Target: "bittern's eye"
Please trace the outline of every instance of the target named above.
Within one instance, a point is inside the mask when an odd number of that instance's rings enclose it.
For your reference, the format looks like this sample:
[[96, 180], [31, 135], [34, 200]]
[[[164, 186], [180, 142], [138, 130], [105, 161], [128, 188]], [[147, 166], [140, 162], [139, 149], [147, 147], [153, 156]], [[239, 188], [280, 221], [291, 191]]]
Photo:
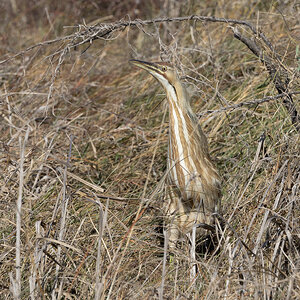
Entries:
[[166, 72], [167, 71], [167, 67], [163, 66], [162, 69], [163, 72]]

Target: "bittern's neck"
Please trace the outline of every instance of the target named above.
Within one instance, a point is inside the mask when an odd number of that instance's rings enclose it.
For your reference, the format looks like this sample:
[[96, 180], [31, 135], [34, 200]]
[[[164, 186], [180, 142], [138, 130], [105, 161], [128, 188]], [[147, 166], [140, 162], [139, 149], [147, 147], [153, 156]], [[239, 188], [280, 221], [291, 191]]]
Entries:
[[180, 82], [177, 82], [173, 85], [169, 85], [166, 89], [167, 98], [169, 103], [170, 110], [170, 114], [173, 110], [176, 110], [178, 115], [179, 111], [184, 115], [187, 115], [193, 119], [194, 119], [195, 115], [191, 109], [188, 97], [185, 89], [181, 84]]
[[[196, 147], [197, 151], [194, 153], [199, 153], [207, 149], [207, 142], [206, 138], [198, 124], [198, 119], [195, 113], [192, 111], [187, 94], [183, 86], [179, 83], [175, 85], [169, 85], [166, 89], [167, 97], [169, 104], [169, 132], [170, 140], [171, 144], [177, 141], [178, 145], [183, 144], [186, 149], [192, 147]], [[199, 143], [191, 143], [190, 140], [197, 140]], [[171, 147], [175, 146], [174, 145], [170, 145]], [[201, 145], [201, 147], [197, 146]]]

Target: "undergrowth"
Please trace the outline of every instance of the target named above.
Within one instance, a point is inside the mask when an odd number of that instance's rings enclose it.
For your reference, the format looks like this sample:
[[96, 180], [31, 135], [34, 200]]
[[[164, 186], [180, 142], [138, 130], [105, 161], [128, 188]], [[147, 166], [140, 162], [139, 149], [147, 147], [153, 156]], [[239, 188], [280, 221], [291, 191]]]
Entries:
[[[152, 1], [144, 6], [137, 1], [92, 1], [83, 9], [80, 1], [43, 1], [38, 2], [3, 1], [1, 15], [6, 21], [0, 27], [1, 146], [0, 229], [1, 236], [0, 299], [13, 299], [13, 286], [16, 270], [17, 199], [21, 196], [21, 299], [179, 299], [300, 299], [299, 248], [299, 185], [300, 181], [299, 134], [280, 98], [256, 105], [244, 105], [235, 109], [225, 109], [233, 105], [278, 94], [264, 66], [243, 44], [233, 37], [230, 24], [188, 21], [126, 28], [104, 39], [99, 39], [62, 52], [66, 45], [64, 41], [46, 44], [42, 42], [77, 32], [79, 25], [118, 21], [122, 18], [153, 18], [161, 16], [210, 15], [249, 21], [260, 26], [275, 48], [291, 78], [290, 91], [299, 92], [299, 70], [296, 57], [300, 31], [298, 14], [300, 7], [296, 2], [242, 1], [203, 1], [197, 4], [192, 1]], [[220, 233], [219, 251], [213, 256], [197, 257], [198, 274], [194, 281], [190, 281], [190, 260], [187, 240], [181, 241], [173, 257], [168, 257], [163, 276], [164, 250], [162, 236], [164, 190], [162, 185], [166, 167], [168, 127], [168, 117], [164, 94], [158, 83], [145, 73], [134, 68], [127, 62], [131, 58], [156, 61], [167, 58], [175, 63], [191, 97], [192, 105], [208, 138], [210, 150], [222, 177], [222, 217], [225, 223], [224, 231]], [[37, 43], [42, 44], [17, 56], [13, 55]], [[293, 98], [299, 113], [299, 93]]]

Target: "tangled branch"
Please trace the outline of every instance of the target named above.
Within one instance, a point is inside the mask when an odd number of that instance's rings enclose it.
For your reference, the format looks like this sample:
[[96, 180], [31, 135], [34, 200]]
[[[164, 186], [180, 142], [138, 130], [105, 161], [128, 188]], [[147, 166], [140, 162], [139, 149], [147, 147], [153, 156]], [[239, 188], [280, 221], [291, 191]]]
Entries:
[[[233, 29], [234, 37], [236, 38], [246, 45], [259, 59], [266, 67], [279, 95], [281, 95], [283, 104], [290, 116], [292, 123], [300, 133], [300, 117], [296, 108], [291, 92], [289, 91], [289, 87], [290, 79], [287, 71], [282, 65], [276, 55], [276, 59], [272, 58], [266, 54], [256, 41], [248, 38], [244, 36], [235, 28]], [[272, 55], [276, 54], [273, 50]]]
[[168, 17], [148, 20], [141, 20], [139, 19], [126, 21], [122, 20], [117, 22], [109, 23], [102, 23], [91, 26], [83, 24], [76, 26], [78, 30], [73, 34], [42, 42], [33, 45], [1, 61], [0, 64], [2, 64], [18, 57], [38, 47], [54, 44], [59, 42], [68, 41], [67, 48], [69, 49], [74, 48], [87, 43], [91, 43], [95, 40], [100, 39], [107, 39], [110, 35], [116, 31], [123, 30], [128, 27], [134, 27], [150, 25], [158, 23], [173, 22], [196, 21], [219, 23], [224, 23], [232, 25], [242, 25], [248, 28], [256, 35], [262, 39], [273, 53], [274, 50], [271, 44], [266, 37], [249, 22], [242, 20], [222, 18], [218, 18], [213, 16], [206, 16], [190, 15], [192, 16], [176, 17], [172, 18]]
[[[255, 38], [261, 40], [272, 53], [272, 57], [268, 56], [256, 42], [252, 39], [247, 38], [240, 33], [237, 28], [233, 28], [234, 37], [242, 42], [264, 63], [279, 94], [276, 98], [282, 98], [283, 104], [290, 115], [291, 121], [300, 133], [300, 118], [293, 100], [292, 95], [288, 87], [290, 80], [287, 72], [280, 63], [279, 57], [276, 53], [271, 43], [262, 32], [261, 30], [254, 26], [249, 22], [242, 20], [222, 18], [218, 18], [213, 16], [209, 16], [189, 15], [191, 16], [176, 17], [172, 18], [168, 17], [148, 20], [140, 20], [140, 19], [124, 21], [124, 20], [112, 23], [102, 23], [91, 26], [85, 24], [76, 26], [78, 30], [73, 34], [33, 45], [20, 52], [1, 61], [0, 64], [2, 64], [18, 57], [35, 48], [62, 42], [67, 41], [66, 45], [52, 55], [60, 54], [60, 61], [66, 53], [71, 49], [87, 43], [92, 44], [93, 41], [99, 39], [109, 39], [114, 32], [122, 30], [128, 27], [137, 27], [151, 25], [158, 23], [193, 21], [209, 22], [218, 23], [223, 23], [231, 25], [240, 25], [250, 29]], [[220, 109], [219, 112], [226, 110], [243, 106], [240, 104]], [[270, 100], [260, 102], [256, 102], [256, 104], [265, 102]], [[51, 94], [51, 89], [50, 87], [49, 98]], [[58, 70], [60, 66], [59, 64], [56, 69]], [[245, 105], [252, 103], [245, 103]], [[209, 111], [205, 113], [211, 113]]]

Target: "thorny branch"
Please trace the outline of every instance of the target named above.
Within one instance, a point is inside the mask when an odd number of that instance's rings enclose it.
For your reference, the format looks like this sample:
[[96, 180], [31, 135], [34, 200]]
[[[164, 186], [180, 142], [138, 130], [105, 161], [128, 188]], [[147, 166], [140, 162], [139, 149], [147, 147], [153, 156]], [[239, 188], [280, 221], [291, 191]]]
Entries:
[[[250, 29], [254, 34], [262, 39], [273, 53], [274, 50], [271, 44], [265, 36], [250, 23], [246, 21], [242, 20], [222, 18], [218, 18], [213, 16], [206, 16], [190, 15], [192, 16], [176, 17], [172, 18], [168, 17], [148, 20], [143, 20], [145, 21], [139, 19], [126, 21], [120, 20], [122, 21], [111, 23], [102, 23], [91, 26], [85, 25], [80, 25], [76, 26], [79, 30], [73, 34], [39, 43], [31, 46], [20, 52], [1, 61], [0, 60], [0, 64], [4, 63], [19, 56], [23, 55], [27, 52], [41, 46], [51, 45], [62, 41], [69, 41], [65, 48], [71, 49], [86, 43], [91, 43], [97, 39], [108, 39], [111, 34], [116, 31], [123, 30], [127, 27], [135, 26], [136, 27], [157, 24], [155, 23], [173, 22], [194, 21], [227, 23], [228, 24], [243, 25]], [[55, 53], [56, 54], [65, 50], [62, 50]]]
[[[91, 26], [83, 24], [77, 26], [78, 31], [73, 34], [39, 43], [31, 46], [20, 52], [1, 61], [0, 64], [4, 63], [23, 55], [33, 49], [39, 47], [67, 41], [66, 45], [54, 53], [52, 56], [60, 54], [60, 62], [64, 55], [71, 49], [87, 43], [91, 44], [94, 40], [101, 39], [110, 39], [112, 33], [134, 26], [140, 28], [143, 26], [167, 22], [199, 21], [204, 22], [225, 23], [229, 25], [240, 25], [246, 27], [251, 30], [255, 38], [261, 39], [272, 53], [272, 58], [265, 54], [256, 42], [241, 35], [237, 28], [233, 28], [234, 37], [238, 39], [242, 42], [264, 63], [279, 94], [276, 98], [283, 98], [283, 103], [287, 110], [296, 129], [300, 132], [300, 118], [292, 97], [292, 93], [288, 91], [288, 85], [290, 81], [287, 72], [279, 63], [279, 57], [276, 53], [271, 43], [261, 31], [249, 22], [242, 20], [222, 18], [218, 18], [213, 16], [209, 16], [189, 15], [191, 16], [178, 17], [170, 18], [172, 17], [159, 18], [148, 20], [140, 20], [140, 19], [124, 21], [124, 20], [112, 23], [102, 23]], [[245, 104], [253, 104], [244, 102], [244, 104], [238, 104], [220, 109], [220, 112], [225, 110], [238, 108]], [[56, 74], [61, 64], [58, 64], [55, 71]], [[49, 100], [51, 93], [51, 85], [48, 98]], [[257, 103], [262, 103], [270, 100], [268, 100]], [[208, 111], [204, 114], [212, 112]], [[55, 79], [55, 74], [53, 80]]]
[[[242, 35], [236, 28], [233, 29], [234, 37], [236, 38], [246, 45], [260, 60], [266, 67], [273, 82], [277, 90], [279, 95], [282, 95], [283, 101], [282, 99], [284, 105], [290, 116], [292, 123], [296, 128], [300, 133], [300, 118], [293, 100], [291, 92], [289, 92], [289, 87], [290, 79], [287, 72], [280, 64], [277, 60], [273, 59], [267, 55], [255, 41], [254, 39], [251, 40]], [[272, 56], [274, 53], [272, 51]]]

